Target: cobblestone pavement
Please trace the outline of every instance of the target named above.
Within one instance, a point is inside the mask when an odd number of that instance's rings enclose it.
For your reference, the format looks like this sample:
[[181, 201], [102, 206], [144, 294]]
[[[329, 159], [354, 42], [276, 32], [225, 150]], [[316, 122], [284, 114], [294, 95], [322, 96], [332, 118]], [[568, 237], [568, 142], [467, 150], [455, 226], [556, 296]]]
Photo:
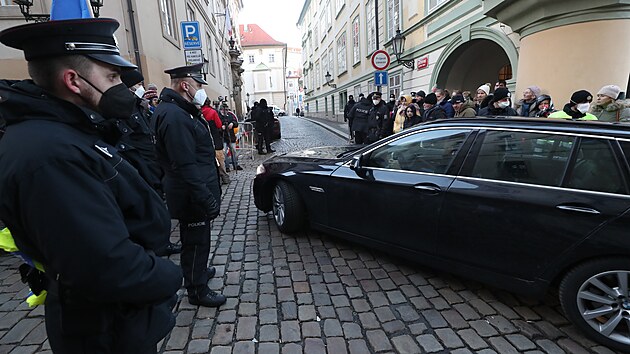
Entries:
[[[209, 262], [217, 268], [217, 275], [210, 282], [210, 287], [228, 296], [227, 304], [218, 309], [200, 308], [190, 305], [183, 294], [177, 306], [177, 326], [160, 345], [159, 353], [284, 353], [519, 353], [614, 353], [585, 338], [564, 318], [554, 295], [543, 301], [533, 300], [391, 257], [383, 253], [337, 239], [312, 230], [286, 236], [276, 229], [272, 216], [258, 211], [254, 205], [251, 187], [256, 167], [265, 157], [255, 157], [240, 156], [244, 171], [231, 172], [232, 182], [226, 186], [222, 203], [222, 214], [213, 224], [213, 256]], [[28, 291], [19, 280], [16, 259], [5, 255], [0, 257], [0, 353], [27, 353], [46, 352], [48, 347], [43, 321], [43, 308], [29, 309], [23, 301]], [[294, 117], [281, 118], [283, 139], [274, 143], [274, 148], [280, 153], [313, 146], [343, 144], [347, 141], [310, 121]], [[173, 242], [180, 238], [174, 222]]]

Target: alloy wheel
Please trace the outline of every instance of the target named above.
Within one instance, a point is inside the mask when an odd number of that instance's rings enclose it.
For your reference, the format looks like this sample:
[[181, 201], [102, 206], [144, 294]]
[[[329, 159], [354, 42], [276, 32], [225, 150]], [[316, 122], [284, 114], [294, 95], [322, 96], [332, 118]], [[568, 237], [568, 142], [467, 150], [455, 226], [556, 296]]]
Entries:
[[279, 185], [274, 188], [273, 203], [273, 212], [275, 220], [278, 225], [284, 225], [285, 215], [285, 204], [284, 195]]
[[591, 277], [584, 282], [577, 293], [577, 306], [580, 314], [585, 322], [602, 335], [616, 342], [626, 345], [630, 345], [630, 306], [629, 289], [630, 271], [617, 270], [599, 273]]

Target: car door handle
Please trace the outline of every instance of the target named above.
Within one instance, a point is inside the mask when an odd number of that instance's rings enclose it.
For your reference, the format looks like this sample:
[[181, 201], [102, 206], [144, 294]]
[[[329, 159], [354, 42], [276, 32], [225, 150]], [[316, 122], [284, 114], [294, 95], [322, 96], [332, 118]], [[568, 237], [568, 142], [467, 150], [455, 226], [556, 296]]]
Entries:
[[597, 210], [592, 208], [563, 205], [559, 205], [555, 207], [561, 210], [572, 211], [590, 214], [597, 215], [602, 213]]
[[430, 184], [419, 184], [414, 186], [414, 189], [425, 191], [434, 192], [441, 192], [441, 188], [438, 186]]

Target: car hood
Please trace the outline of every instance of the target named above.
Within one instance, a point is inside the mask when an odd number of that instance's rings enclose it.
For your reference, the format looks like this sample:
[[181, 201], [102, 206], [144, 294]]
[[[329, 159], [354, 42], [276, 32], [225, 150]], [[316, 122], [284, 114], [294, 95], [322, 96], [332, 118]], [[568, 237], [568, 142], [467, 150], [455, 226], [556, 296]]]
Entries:
[[311, 148], [300, 151], [288, 153], [277, 156], [274, 160], [339, 160], [344, 159], [337, 156], [350, 151], [357, 150], [364, 146], [360, 145], [349, 145], [347, 146], [339, 146], [319, 147]]

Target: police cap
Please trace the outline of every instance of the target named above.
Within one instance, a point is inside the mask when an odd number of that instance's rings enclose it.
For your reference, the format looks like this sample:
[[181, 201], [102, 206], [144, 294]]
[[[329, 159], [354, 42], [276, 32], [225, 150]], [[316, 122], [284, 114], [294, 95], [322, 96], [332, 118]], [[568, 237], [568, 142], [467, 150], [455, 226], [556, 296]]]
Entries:
[[207, 85], [207, 83], [204, 79], [201, 71], [203, 63], [198, 64], [185, 66], [170, 69], [163, 71], [167, 74], [169, 74], [171, 79], [182, 78], [191, 78], [200, 84]]
[[114, 19], [98, 18], [90, 18], [88, 19], [79, 19], [52, 21], [22, 25], [6, 29], [0, 32], [0, 42], [6, 45], [23, 51], [27, 61], [43, 58], [72, 55], [83, 55], [95, 60], [123, 68], [137, 68], [121, 56], [114, 37], [115, 30], [119, 27], [119, 23]]

